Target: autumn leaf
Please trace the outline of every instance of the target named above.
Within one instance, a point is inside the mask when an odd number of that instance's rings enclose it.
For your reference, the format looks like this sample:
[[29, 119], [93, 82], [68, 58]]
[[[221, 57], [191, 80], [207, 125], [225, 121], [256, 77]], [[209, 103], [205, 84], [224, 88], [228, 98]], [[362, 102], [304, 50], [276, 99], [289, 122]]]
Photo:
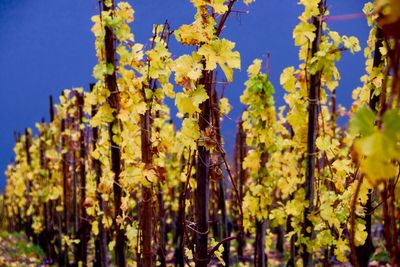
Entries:
[[198, 54], [204, 56], [206, 60], [206, 65], [205, 70], [212, 70], [216, 69], [218, 63], [219, 67], [220, 66], [224, 73], [228, 82], [232, 82], [233, 73], [233, 69], [240, 69], [240, 56], [239, 52], [231, 50], [235, 47], [235, 43], [232, 42], [225, 39], [217, 39], [208, 44], [202, 45], [198, 51]]

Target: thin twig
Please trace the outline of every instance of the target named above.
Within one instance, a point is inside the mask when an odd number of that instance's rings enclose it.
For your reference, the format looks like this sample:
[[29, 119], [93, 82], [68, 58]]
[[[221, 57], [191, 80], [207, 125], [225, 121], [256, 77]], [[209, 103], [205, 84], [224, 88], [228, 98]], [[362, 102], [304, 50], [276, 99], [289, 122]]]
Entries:
[[355, 220], [356, 206], [358, 198], [358, 196], [363, 180], [363, 175], [361, 175], [359, 180], [358, 181], [351, 205], [350, 224], [350, 240], [349, 240], [351, 251], [351, 260], [354, 267], [359, 267], [359, 264], [357, 259], [355, 243]]
[[228, 237], [218, 242], [215, 246], [210, 249], [209, 253], [209, 257], [210, 257], [215, 253], [213, 252], [217, 251], [219, 247], [225, 243], [238, 238], [236, 237], [238, 236], [230, 236], [232, 237]]
[[234, 4], [237, 0], [230, 0], [227, 11], [224, 13], [219, 22], [216, 32], [216, 36], [220, 37], [219, 36], [227, 19], [232, 11], [232, 8]]

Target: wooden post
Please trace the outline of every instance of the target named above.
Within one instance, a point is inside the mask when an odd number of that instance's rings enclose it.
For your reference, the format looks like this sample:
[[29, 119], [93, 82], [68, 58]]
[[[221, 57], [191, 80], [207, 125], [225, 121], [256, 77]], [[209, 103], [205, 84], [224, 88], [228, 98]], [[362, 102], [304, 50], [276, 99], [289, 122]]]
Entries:
[[[98, 222], [99, 229], [99, 233], [95, 240], [95, 257], [93, 265], [95, 267], [108, 267], [108, 260], [107, 241], [107, 237], [105, 228], [102, 221], [104, 214], [106, 210], [106, 203], [98, 192], [96, 195], [99, 203], [99, 209], [103, 214], [96, 218]], [[97, 189], [100, 183], [100, 178], [102, 174], [101, 166], [101, 162], [97, 159], [93, 158], [92, 160], [93, 168], [95, 172], [96, 180]], [[93, 149], [95, 150], [97, 145], [98, 135], [98, 128], [93, 126], [92, 131], [92, 141]], [[92, 112], [91, 116], [94, 117], [96, 113], [96, 106], [92, 106]], [[90, 90], [93, 91], [94, 84], [90, 84]]]
[[[228, 237], [228, 225], [226, 208], [225, 185], [226, 181], [222, 171], [223, 168], [222, 163], [223, 162], [221, 152], [220, 150], [218, 154], [218, 166], [215, 166], [216, 170], [219, 171], [217, 181], [218, 201], [218, 205], [217, 205], [221, 215], [221, 226], [220, 240], [223, 240]], [[212, 94], [212, 113], [214, 128], [216, 135], [216, 140], [219, 147], [222, 147], [222, 139], [220, 122], [221, 118], [219, 106], [219, 101], [217, 93], [216, 86], [214, 86]], [[225, 263], [225, 267], [230, 267], [230, 242], [225, 242], [223, 246], [224, 246], [223, 258]]]
[[[62, 215], [56, 210], [56, 206], [62, 206], [61, 200], [62, 201], [61, 197], [55, 201], [50, 201], [51, 221], [51, 228], [54, 234], [55, 239], [55, 243], [52, 247], [52, 254], [55, 259], [57, 257], [58, 264], [61, 266], [65, 266], [66, 262], [65, 257], [65, 253], [64, 249], [62, 245], [62, 233], [63, 235]], [[55, 114], [54, 109], [53, 98], [51, 94], [49, 97], [49, 111], [50, 123], [54, 122]], [[55, 138], [52, 135], [52, 145], [56, 147], [57, 145]], [[51, 172], [49, 169], [49, 174], [51, 178]], [[62, 146], [62, 140], [60, 150], [61, 152]]]
[[167, 234], [166, 223], [166, 213], [162, 188], [160, 183], [158, 183], [158, 193], [157, 193], [159, 209], [159, 214], [158, 218], [159, 224], [159, 231], [158, 260], [160, 263], [159, 267], [166, 267], [166, 238]]
[[[120, 147], [112, 138], [113, 134], [112, 130], [114, 125], [118, 124], [118, 120], [116, 117], [113, 122], [110, 123], [109, 127], [109, 131], [111, 146], [111, 167], [115, 177], [115, 182], [113, 187], [114, 195], [114, 208], [115, 212], [114, 217], [114, 222], [116, 235], [115, 252], [115, 262], [118, 267], [122, 267], [126, 266], [125, 249], [125, 235], [123, 229], [121, 229], [117, 222], [116, 217], [121, 216], [122, 218], [121, 202], [122, 194], [122, 190], [119, 185], [119, 178], [121, 171], [121, 158]], [[119, 111], [119, 97], [115, 69], [112, 74], [105, 75], [105, 82], [110, 94], [108, 98], [111, 108]], [[111, 28], [107, 26], [105, 28], [105, 36], [104, 40], [105, 44], [105, 54], [106, 64], [111, 64], [115, 67], [115, 57], [114, 36]], [[102, 0], [103, 8], [104, 11], [108, 11], [114, 8], [114, 2], [112, 1], [112, 7], [107, 6], [106, 1]]]
[[[32, 216], [30, 215], [25, 218], [25, 230], [28, 237], [28, 238], [32, 239], [33, 243], [37, 244], [37, 239], [35, 234], [32, 228], [33, 220]], [[31, 143], [31, 134], [30, 132], [26, 127], [25, 132], [25, 146], [26, 160], [29, 167], [31, 166], [31, 155], [29, 149], [30, 151]], [[25, 215], [31, 202], [31, 195], [32, 181], [28, 179], [26, 182], [26, 189], [27, 203], [26, 210], [24, 211]]]
[[[49, 262], [52, 256], [51, 253], [50, 242], [52, 239], [52, 232], [50, 228], [51, 222], [50, 224], [51, 217], [50, 219], [49, 204], [51, 203], [44, 202], [43, 205], [44, 229], [44, 230], [41, 235], [42, 235], [42, 241], [43, 239], [42, 246], [43, 248], [46, 256], [46, 260]], [[42, 170], [48, 170], [47, 161], [45, 157], [45, 149], [46, 151], [44, 139], [46, 137], [44, 136], [42, 131], [40, 134], [40, 148], [39, 146], [40, 152], [39, 150], [40, 158], [40, 165]], [[43, 117], [41, 123], [43, 128], [45, 124], [44, 119]], [[47, 183], [50, 182], [48, 178]]]
[[[69, 195], [68, 190], [69, 185], [68, 180], [68, 163], [67, 165], [68, 159], [67, 153], [65, 150], [64, 153], [62, 152], [62, 161], [63, 183], [63, 223], [62, 234], [68, 237], [69, 233], [69, 228], [70, 214], [68, 204]], [[67, 139], [64, 135], [64, 131], [66, 130], [66, 120], [62, 118], [61, 125], [61, 151], [66, 147], [67, 143]], [[68, 252], [68, 247], [65, 243], [63, 250], [63, 257], [62, 262], [63, 266], [69, 265]]]
[[[209, 217], [209, 191], [210, 151], [204, 146], [198, 146], [198, 153], [196, 165], [196, 176], [197, 186], [195, 192], [195, 208], [196, 234], [195, 267], [206, 267], [209, 262], [208, 247], [208, 237], [209, 227], [208, 223]], [[199, 124], [200, 132], [205, 132], [210, 125], [209, 124], [211, 116], [211, 107], [210, 102], [211, 92], [212, 72], [204, 71], [200, 84], [204, 86], [208, 96], [208, 99], [200, 105], [201, 113], [199, 117]]]
[[[184, 267], [184, 246], [185, 220], [186, 220], [185, 213], [186, 215], [185, 208], [186, 210], [185, 204], [187, 193], [186, 184], [184, 181], [181, 185], [181, 192], [179, 198], [179, 204], [178, 215], [176, 221], [176, 234], [175, 232], [176, 247], [174, 253], [175, 267]], [[181, 166], [189, 165], [193, 163], [190, 158], [188, 160], [189, 164], [185, 164], [184, 158], [182, 155], [181, 162]], [[184, 168], [182, 167], [181, 171], [183, 172]]]
[[80, 143], [80, 147], [78, 164], [79, 168], [80, 183], [80, 200], [81, 212], [79, 222], [79, 237], [80, 241], [78, 251], [78, 262], [82, 262], [81, 263], [83, 267], [87, 266], [87, 248], [89, 236], [89, 225], [87, 217], [86, 208], [82, 206], [86, 198], [86, 168], [85, 163], [87, 158], [85, 138], [85, 128], [81, 127], [83, 123], [84, 114], [83, 110], [84, 102], [84, 93], [77, 93], [77, 102], [79, 118]]
[[[268, 226], [268, 222], [267, 219], [256, 219], [256, 238], [255, 242], [254, 259], [254, 266], [257, 267], [263, 267], [267, 266], [268, 258], [267, 260], [267, 256], [265, 253], [265, 247], [266, 231]], [[260, 144], [260, 151], [264, 151], [261, 154], [261, 166], [266, 166], [268, 158], [268, 155], [266, 151], [265, 153], [265, 147], [263, 143], [261, 146]], [[257, 185], [261, 183], [260, 179], [257, 183]]]
[[[141, 223], [143, 239], [143, 265], [146, 267], [153, 267], [153, 254], [154, 254], [152, 246], [153, 226], [152, 219], [153, 221], [153, 191], [152, 184], [148, 187], [143, 186], [142, 191], [142, 210]], [[146, 168], [151, 168], [152, 161], [151, 142], [151, 132], [150, 111], [146, 110], [145, 114], [141, 116], [141, 139], [142, 161], [145, 164]]]
[[[247, 154], [246, 135], [243, 129], [243, 123], [241, 119], [238, 123], [235, 144], [235, 157], [234, 159], [236, 175], [237, 179], [236, 178], [236, 183], [238, 186], [239, 196], [236, 205], [242, 205], [244, 194], [244, 186], [246, 179], [246, 172], [242, 164]], [[238, 237], [238, 247], [237, 251], [239, 260], [239, 263], [243, 255], [243, 250], [246, 245], [246, 241], [245, 238], [244, 233], [239, 233]], [[241, 223], [242, 218], [240, 218], [236, 221], [236, 225], [239, 229], [239, 232], [241, 231]], [[239, 215], [240, 217], [240, 213], [238, 211]]]
[[[313, 227], [312, 223], [308, 217], [312, 212], [314, 208], [313, 201], [314, 203], [314, 191], [315, 169], [315, 164], [316, 160], [315, 156], [316, 148], [317, 128], [318, 116], [318, 94], [321, 85], [320, 76], [320, 72], [310, 75], [308, 86], [308, 126], [307, 143], [306, 166], [305, 182], [304, 186], [305, 192], [305, 200], [309, 203], [304, 212], [304, 221], [302, 233], [307, 239], [311, 240], [313, 237]], [[318, 48], [321, 38], [321, 21], [319, 17], [313, 17], [312, 21], [315, 28], [315, 38], [312, 43], [311, 48], [311, 58], [318, 52]], [[304, 267], [309, 267], [313, 266], [312, 253], [308, 252], [307, 246], [304, 245], [302, 254], [303, 264]], [[323, 2], [319, 2], [319, 8], [322, 13]]]
[[[69, 144], [72, 161], [72, 206], [73, 230], [72, 235], [75, 239], [79, 239], [79, 208], [78, 204], [79, 204], [77, 193], [78, 195], [78, 185], [79, 173], [77, 172], [77, 168], [79, 165], [78, 161], [80, 160], [77, 154], [75, 141], [69, 139]], [[74, 260], [74, 264], [72, 265], [77, 265], [80, 257], [79, 244], [74, 244], [73, 248]], [[76, 124], [77, 124], [76, 111], [70, 119], [71, 131], [79, 131]], [[77, 102], [77, 92], [73, 91], [71, 94], [72, 99]]]
[[268, 226], [267, 220], [256, 220], [256, 238], [255, 242], [254, 261], [254, 266], [257, 267], [265, 267], [267, 262], [267, 258], [265, 252], [265, 243], [267, 226]]

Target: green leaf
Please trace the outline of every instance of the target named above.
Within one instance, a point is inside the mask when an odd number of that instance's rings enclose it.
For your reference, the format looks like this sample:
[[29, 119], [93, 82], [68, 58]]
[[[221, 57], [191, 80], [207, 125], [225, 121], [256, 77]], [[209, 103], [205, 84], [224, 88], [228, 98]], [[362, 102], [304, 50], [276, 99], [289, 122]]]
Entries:
[[113, 74], [114, 70], [114, 65], [112, 63], [108, 63], [106, 67], [106, 74], [110, 75]]
[[393, 109], [385, 112], [383, 116], [382, 120], [384, 127], [384, 135], [393, 140], [397, 139], [400, 135], [400, 119], [399, 110], [395, 109]]
[[359, 111], [354, 114], [350, 121], [349, 129], [351, 134], [359, 134], [362, 136], [367, 136], [371, 135], [375, 132], [376, 132], [375, 124], [376, 116], [374, 112], [370, 109], [366, 107], [361, 107]]
[[102, 80], [103, 79], [106, 72], [107, 72], [107, 68], [105, 64], [104, 63], [100, 63], [96, 65], [95, 66], [93, 69], [93, 77], [98, 80]]

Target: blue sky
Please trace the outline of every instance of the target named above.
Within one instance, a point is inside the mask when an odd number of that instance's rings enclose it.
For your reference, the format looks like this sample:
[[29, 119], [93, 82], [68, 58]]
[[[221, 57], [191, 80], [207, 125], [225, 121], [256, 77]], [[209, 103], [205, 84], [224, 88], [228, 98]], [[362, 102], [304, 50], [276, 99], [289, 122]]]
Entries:
[[[48, 121], [48, 98], [51, 93], [56, 99], [63, 89], [81, 86], [87, 88], [89, 83], [93, 81], [92, 68], [96, 63], [90, 17], [98, 12], [97, 0], [34, 0], [0, 0], [0, 160], [0, 192], [4, 188], [5, 182], [4, 170], [13, 157], [14, 131], [23, 132], [25, 127], [33, 127], [43, 116]], [[279, 85], [279, 75], [285, 67], [298, 64], [297, 51], [292, 39], [292, 31], [297, 22], [297, 18], [302, 11], [296, 0], [258, 0], [249, 7], [239, 4], [234, 9], [250, 12], [248, 14], [232, 15], [222, 35], [236, 43], [236, 48], [242, 55], [242, 70], [235, 72], [233, 83], [226, 88], [226, 95], [234, 106], [229, 119], [224, 119], [223, 128], [227, 152], [231, 151], [235, 134], [235, 123], [243, 109], [239, 102], [239, 97], [243, 90], [247, 66], [256, 58], [265, 58], [266, 53], [270, 53], [270, 78], [277, 90], [277, 103], [282, 104], [283, 89]], [[135, 10], [135, 21], [132, 26], [136, 41], [146, 44], [150, 37], [153, 24], [162, 24], [167, 18], [173, 29], [184, 23], [190, 23], [195, 11], [189, 0], [129, 0]], [[338, 101], [348, 106], [351, 101], [351, 91], [360, 84], [359, 78], [364, 72], [364, 60], [361, 52], [355, 55], [346, 52], [339, 66], [342, 78], [338, 93]], [[358, 36], [364, 48], [369, 29], [364, 18], [352, 20], [341, 20], [329, 22], [328, 26], [342, 34]], [[365, 1], [357, 0], [327, 0], [332, 15], [360, 13]], [[187, 50], [172, 42], [171, 49], [175, 58]]]

